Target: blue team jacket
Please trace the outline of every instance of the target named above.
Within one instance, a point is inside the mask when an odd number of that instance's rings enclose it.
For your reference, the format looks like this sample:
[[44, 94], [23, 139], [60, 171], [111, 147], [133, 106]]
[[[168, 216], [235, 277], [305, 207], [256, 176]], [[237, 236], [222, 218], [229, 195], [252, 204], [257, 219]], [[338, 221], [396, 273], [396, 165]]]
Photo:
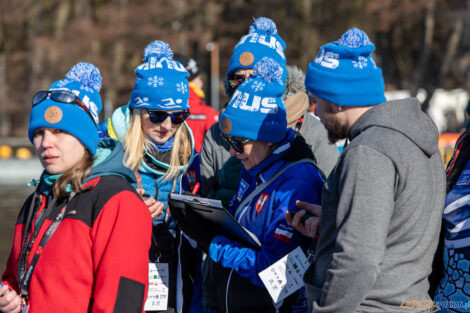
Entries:
[[249, 170], [242, 169], [241, 178], [237, 194], [233, 198], [229, 209], [240, 224], [256, 235], [261, 243], [260, 251], [245, 247], [220, 235], [214, 237], [210, 244], [209, 255], [214, 262], [219, 262], [223, 267], [233, 269], [240, 276], [249, 279], [254, 285], [263, 286], [258, 273], [268, 267], [299, 246], [306, 250], [311, 241], [289, 226], [284, 218], [287, 210], [297, 210], [296, 199], [320, 205], [323, 180], [321, 174], [314, 165], [307, 163], [299, 163], [292, 166], [279, 176], [243, 207], [238, 207], [248, 195], [260, 184], [269, 180], [280, 170], [291, 163], [282, 159], [288, 152], [294, 140], [294, 133], [290, 129], [288, 134], [275, 151], [256, 167]]

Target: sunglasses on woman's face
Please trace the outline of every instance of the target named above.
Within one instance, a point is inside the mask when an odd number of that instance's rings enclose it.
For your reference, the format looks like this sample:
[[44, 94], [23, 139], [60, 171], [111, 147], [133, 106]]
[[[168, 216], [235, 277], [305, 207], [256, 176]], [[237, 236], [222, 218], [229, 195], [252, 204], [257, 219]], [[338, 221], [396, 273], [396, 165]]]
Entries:
[[96, 125], [95, 119], [89, 110], [87, 106], [85, 106], [81, 100], [73, 92], [66, 90], [49, 90], [47, 91], [40, 91], [35, 94], [32, 101], [32, 107], [34, 107], [48, 98], [49, 98], [56, 102], [61, 103], [74, 104], [78, 106], [86, 112], [90, 117], [95, 125]]
[[224, 134], [222, 136], [225, 141], [227, 141], [234, 150], [239, 153], [243, 153], [244, 151], [244, 145], [250, 141], [252, 139], [246, 139], [248, 138], [242, 139], [237, 139], [228, 136]]
[[185, 120], [190, 114], [189, 110], [180, 111], [171, 113], [165, 111], [153, 110], [146, 109], [146, 111], [149, 115], [149, 118], [151, 122], [155, 124], [159, 124], [165, 121], [168, 116], [170, 116], [172, 124], [180, 124], [184, 122]]
[[230, 87], [234, 88], [238, 88], [247, 78], [245, 75], [233, 74], [229, 76], [228, 80]]

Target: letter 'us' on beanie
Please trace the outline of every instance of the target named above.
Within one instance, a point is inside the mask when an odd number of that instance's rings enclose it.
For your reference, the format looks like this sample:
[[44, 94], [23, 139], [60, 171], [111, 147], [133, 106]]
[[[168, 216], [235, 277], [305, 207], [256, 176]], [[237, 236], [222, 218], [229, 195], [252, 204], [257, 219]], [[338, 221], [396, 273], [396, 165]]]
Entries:
[[257, 63], [254, 66], [252, 75], [236, 90], [227, 107], [221, 116], [220, 128], [223, 134], [235, 137], [246, 138], [259, 141], [276, 143], [282, 140], [286, 134], [287, 128], [286, 111], [282, 96], [285, 89], [282, 78], [284, 70], [276, 61], [268, 57], [264, 57]]
[[[268, 57], [274, 60], [283, 68], [286, 66], [286, 58], [284, 52], [286, 45], [284, 41], [277, 32], [277, 26], [271, 19], [264, 17], [258, 17], [250, 27], [248, 34], [243, 36], [235, 47], [229, 62], [229, 67], [227, 73], [227, 77], [239, 69], [251, 69], [264, 57]], [[284, 69], [282, 79], [285, 81], [287, 74]]]
[[365, 32], [357, 28], [352, 28], [345, 32], [338, 41], [331, 42], [321, 47], [319, 52], [315, 59], [307, 67], [305, 83], [307, 90], [316, 96], [340, 106], [372, 106], [385, 102], [386, 100], [384, 95], [385, 87], [381, 69], [377, 66], [371, 54], [375, 49], [375, 45], [370, 40]]

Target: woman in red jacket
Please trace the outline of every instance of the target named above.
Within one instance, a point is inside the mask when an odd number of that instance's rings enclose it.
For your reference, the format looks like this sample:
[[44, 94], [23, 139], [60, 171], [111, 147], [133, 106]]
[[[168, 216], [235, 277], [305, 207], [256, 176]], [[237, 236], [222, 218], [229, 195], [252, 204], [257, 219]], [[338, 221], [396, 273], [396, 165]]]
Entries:
[[35, 148], [44, 170], [34, 192], [26, 201], [21, 211], [16, 225], [13, 246], [2, 280], [3, 285], [0, 289], [0, 312], [38, 312], [142, 312], [148, 281], [148, 252], [151, 234], [151, 219], [149, 211], [129, 183], [135, 179], [132, 172], [122, 164], [122, 145], [111, 139], [99, 141], [96, 125], [101, 107], [99, 92], [101, 85], [101, 76], [97, 68], [87, 63], [79, 63], [70, 70], [65, 79], [57, 81], [46, 91], [39, 91], [33, 98], [28, 135]]

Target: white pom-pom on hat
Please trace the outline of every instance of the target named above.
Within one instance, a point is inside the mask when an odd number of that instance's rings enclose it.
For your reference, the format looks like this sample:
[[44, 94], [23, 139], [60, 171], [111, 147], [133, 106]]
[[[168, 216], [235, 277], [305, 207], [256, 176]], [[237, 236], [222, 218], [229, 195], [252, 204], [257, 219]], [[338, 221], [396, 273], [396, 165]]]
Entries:
[[256, 19], [250, 27], [249, 33], [252, 33], [256, 31], [256, 30], [260, 30], [264, 31], [269, 35], [273, 35], [277, 34], [277, 27], [273, 20], [270, 19], [265, 17], [260, 17]]
[[259, 77], [269, 82], [282, 82], [282, 76], [284, 71], [282, 67], [273, 59], [268, 57], [264, 57], [254, 65], [253, 70], [252, 77]]
[[83, 86], [92, 88], [98, 91], [101, 89], [102, 83], [102, 77], [98, 68], [92, 64], [84, 62], [80, 62], [73, 66], [69, 71], [66, 76], [67, 79], [78, 81]]
[[173, 59], [174, 54], [168, 43], [158, 40], [155, 41], [147, 45], [144, 51], [144, 59], [143, 57], [144, 62], [147, 62], [150, 57], [153, 56], [157, 58], [158, 59], [164, 58]]
[[351, 28], [343, 34], [339, 40], [336, 42], [340, 45], [345, 46], [351, 48], [357, 48], [369, 45], [373, 44], [372, 43], [368, 36], [365, 32], [358, 28]]

